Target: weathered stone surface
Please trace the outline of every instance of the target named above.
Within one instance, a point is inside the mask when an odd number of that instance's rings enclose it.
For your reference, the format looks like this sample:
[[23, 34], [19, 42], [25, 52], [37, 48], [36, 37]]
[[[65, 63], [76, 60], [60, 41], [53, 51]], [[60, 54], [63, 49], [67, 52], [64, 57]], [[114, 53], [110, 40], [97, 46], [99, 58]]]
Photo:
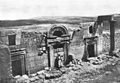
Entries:
[[37, 75], [37, 74], [38, 73], [34, 73], [29, 76], [34, 77]]
[[17, 82], [15, 83], [24, 83], [26, 79], [22, 77], [21, 77], [15, 81]]
[[[91, 62], [80, 62], [80, 65], [76, 64], [73, 64], [66, 67], [64, 67], [59, 70], [49, 68], [49, 69], [42, 71], [36, 72], [38, 73], [34, 75], [33, 73], [33, 77], [28, 79], [30, 80], [30, 83], [77, 83], [79, 82], [82, 83], [95, 83], [93, 82], [89, 82], [92, 80], [98, 79], [102, 79], [104, 75], [105, 76], [109, 76], [111, 75], [113, 71], [116, 72], [116, 70], [119, 72], [120, 68], [119, 70], [119, 66], [118, 68], [116, 67], [113, 66], [115, 66], [117, 61], [119, 60], [118, 58], [114, 57], [110, 57], [103, 55], [105, 56], [101, 56], [98, 60], [98, 58], [94, 58], [89, 61]], [[24, 79], [21, 79], [23, 83], [24, 80], [24, 82], [27, 81], [26, 83], [29, 83], [29, 81]], [[115, 70], [111, 69], [114, 67], [114, 68], [117, 68], [115, 69]], [[96, 63], [98, 63], [94, 65], [93, 62]], [[104, 59], [100, 59], [102, 58], [104, 57]], [[118, 64], [120, 63], [117, 63], [117, 65]], [[103, 73], [102, 75], [100, 74]], [[23, 75], [22, 77], [24, 77]], [[112, 65], [113, 64], [115, 65]], [[19, 79], [19, 76], [18, 77]]]
[[105, 75], [110, 75], [111, 73], [111, 71], [107, 71], [106, 70]]
[[30, 78], [26, 75], [22, 75], [23, 78], [28, 79]]
[[11, 78], [11, 61], [9, 48], [5, 45], [1, 45], [0, 43], [0, 82], [2, 80], [6, 80], [10, 78]]
[[45, 79], [45, 75], [41, 74], [40, 74], [37, 76], [41, 79]]
[[34, 77], [33, 77], [29, 79], [31, 80], [29, 81], [33, 82], [37, 79]]
[[18, 79], [22, 76], [18, 75], [13, 78]]
[[44, 70], [40, 70], [42, 71], [38, 71], [37, 74], [40, 75], [38, 74], [42, 74], [46, 71]]
[[45, 70], [48, 71], [51, 69], [49, 67], [45, 67]]

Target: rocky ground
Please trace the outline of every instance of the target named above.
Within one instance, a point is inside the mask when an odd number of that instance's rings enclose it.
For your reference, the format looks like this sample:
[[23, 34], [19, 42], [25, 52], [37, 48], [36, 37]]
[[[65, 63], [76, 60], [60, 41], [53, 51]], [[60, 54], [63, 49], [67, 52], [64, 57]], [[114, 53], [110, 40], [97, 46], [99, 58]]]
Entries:
[[27, 75], [19, 76], [17, 76], [15, 77], [16, 83], [120, 83], [120, 56], [119, 58], [120, 53], [118, 50], [115, 55], [117, 56], [110, 56], [106, 53], [107, 54], [102, 54], [97, 57], [91, 58], [89, 58], [89, 62], [84, 62], [75, 60], [75, 64], [71, 63], [66, 67], [64, 67], [59, 70], [47, 68], [45, 70], [37, 72], [38, 73], [32, 74], [28, 77]]

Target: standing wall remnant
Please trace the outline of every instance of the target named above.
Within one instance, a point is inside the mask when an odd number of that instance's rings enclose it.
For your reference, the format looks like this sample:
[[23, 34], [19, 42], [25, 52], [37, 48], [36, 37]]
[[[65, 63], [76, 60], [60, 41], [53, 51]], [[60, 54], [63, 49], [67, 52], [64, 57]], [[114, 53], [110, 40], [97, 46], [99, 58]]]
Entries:
[[8, 46], [1, 44], [0, 45], [0, 83], [4, 83], [9, 82], [12, 75], [10, 74], [12, 73], [11, 70], [11, 61], [10, 52]]
[[21, 32], [21, 46], [23, 47], [24, 46], [25, 47], [27, 52], [26, 61], [26, 67], [29, 73], [33, 73], [38, 71], [42, 69], [47, 66], [48, 66], [47, 55], [45, 52], [42, 56], [38, 56], [39, 49], [42, 43], [45, 43], [41, 41], [43, 41], [43, 38], [42, 33], [33, 31], [31, 32], [23, 31], [25, 32]]

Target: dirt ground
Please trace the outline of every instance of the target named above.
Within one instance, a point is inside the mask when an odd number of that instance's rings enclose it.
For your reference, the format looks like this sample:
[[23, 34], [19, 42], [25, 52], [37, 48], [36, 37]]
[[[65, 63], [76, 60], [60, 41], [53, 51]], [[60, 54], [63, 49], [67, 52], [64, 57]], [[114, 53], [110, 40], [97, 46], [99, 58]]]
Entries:
[[[100, 57], [89, 58], [89, 62], [84, 62], [80, 61], [75, 63], [71, 63], [65, 67], [63, 67], [59, 70], [45, 70], [39, 73], [31, 75], [33, 76], [31, 77], [21, 77], [16, 80], [19, 80], [15, 83], [120, 83], [120, 52], [118, 53], [116, 53], [116, 57], [114, 56], [110, 56], [106, 53], [107, 54], [102, 54], [98, 56]], [[53, 72], [55, 74], [52, 74]], [[50, 73], [51, 71], [52, 73]]]
[[44, 83], [120, 83], [120, 61], [118, 58], [116, 62], [114, 58], [112, 62], [112, 58], [111, 60], [103, 62], [101, 65], [93, 65], [85, 62], [81, 64], [84, 66], [82, 66], [76, 65], [72, 67], [67, 68], [66, 70], [67, 72], [60, 77], [58, 78], [46, 80], [44, 80]]

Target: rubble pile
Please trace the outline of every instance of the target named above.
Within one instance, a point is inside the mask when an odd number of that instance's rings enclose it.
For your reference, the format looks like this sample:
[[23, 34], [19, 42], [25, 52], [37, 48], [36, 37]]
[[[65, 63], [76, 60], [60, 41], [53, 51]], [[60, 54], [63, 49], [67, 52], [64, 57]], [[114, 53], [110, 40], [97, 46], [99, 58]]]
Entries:
[[[45, 68], [45, 70], [40, 71], [34, 74], [32, 74], [28, 77], [27, 75], [19, 76], [14, 77], [14, 78], [16, 81], [16, 83], [75, 83], [79, 81], [80, 82], [86, 82], [93, 79], [97, 79], [101, 77], [100, 73], [103, 72], [104, 72], [105, 75], [107, 75], [111, 74], [110, 69], [109, 71], [107, 67], [110, 66], [108, 67], [116, 65], [116, 62], [120, 61], [120, 57], [119, 55], [120, 53], [118, 49], [117, 51], [113, 52], [117, 55], [115, 56], [109, 56], [109, 54], [108, 53], [99, 55], [98, 57], [90, 58], [89, 57], [89, 62], [83, 62], [78, 60], [74, 60], [74, 62], [72, 62], [65, 67], [63, 67], [58, 70], [49, 68]], [[98, 75], [99, 77], [95, 76]], [[106, 70], [106, 72], [103, 71]]]
[[[119, 51], [116, 51], [117, 58], [116, 56], [109, 56], [109, 54], [108, 53], [99, 55], [100, 56], [88, 59], [91, 61], [89, 62], [80, 62], [80, 64], [74, 64], [76, 65], [72, 64], [68, 66], [70, 67], [67, 68], [68, 73], [63, 74], [60, 78], [48, 80], [44, 82], [47, 83], [75, 83], [80, 82], [85, 83], [83, 82], [87, 83], [86, 82], [90, 83], [87, 81], [103, 78], [102, 77], [101, 73], [102, 74], [109, 75], [111, 74], [111, 71], [107, 70], [105, 72], [105, 69], [113, 69], [111, 68], [107, 68], [111, 66], [112, 67], [116, 65], [117, 61], [119, 61], [120, 60]], [[91, 83], [93, 83], [93, 82], [89, 82]]]
[[59, 70], [47, 68], [45, 68], [45, 70], [40, 71], [36, 73], [29, 75], [31, 76], [24, 75], [20, 76], [20, 75], [15, 76], [14, 78], [16, 81], [16, 83], [34, 83], [39, 81], [41, 83], [42, 81], [43, 83], [45, 79], [50, 79], [57, 78], [61, 76], [62, 76], [62, 73], [63, 75], [66, 71], [65, 68], [62, 68]]

